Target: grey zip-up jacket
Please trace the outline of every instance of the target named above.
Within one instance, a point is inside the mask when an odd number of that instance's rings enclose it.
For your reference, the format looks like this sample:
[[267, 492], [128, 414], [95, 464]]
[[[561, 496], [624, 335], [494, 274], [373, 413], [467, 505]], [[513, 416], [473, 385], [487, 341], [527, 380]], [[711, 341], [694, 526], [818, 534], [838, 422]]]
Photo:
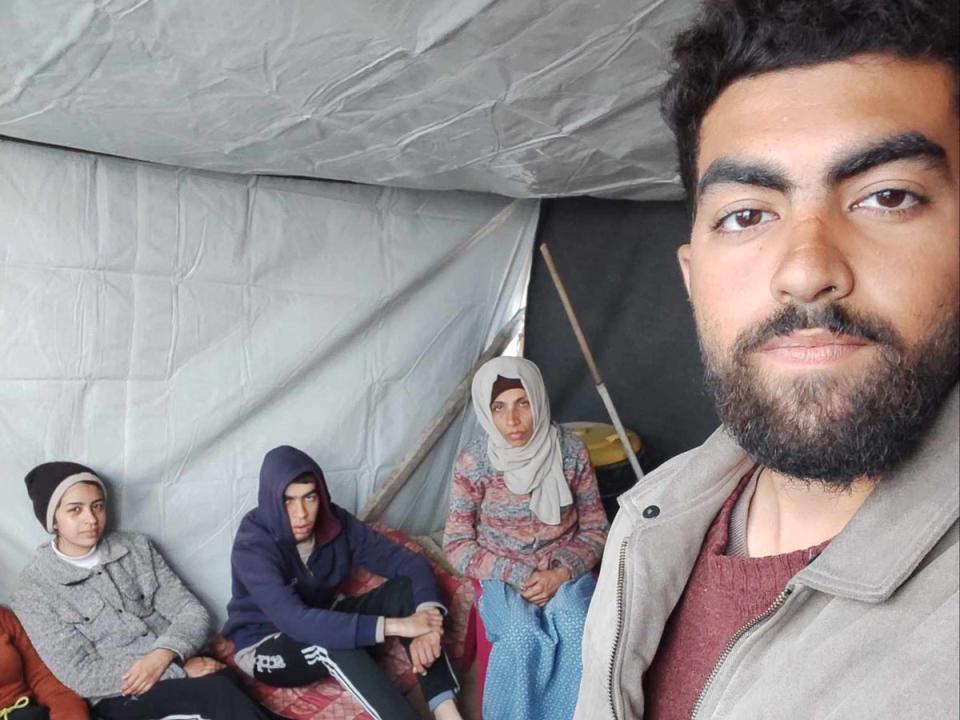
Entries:
[[[738, 630], [706, 683], [692, 717], [698, 720], [752, 720], [757, 718], [844, 720], [888, 718], [955, 718], [960, 716], [960, 568], [958, 516], [960, 509], [960, 405], [956, 386], [917, 452], [882, 480], [848, 524], [819, 557], [796, 575], [767, 613]], [[576, 720], [641, 719], [644, 713], [642, 679], [657, 650], [665, 624], [683, 592], [711, 522], [753, 461], [720, 429], [699, 448], [671, 460], [620, 498], [621, 508], [610, 531], [597, 587], [589, 611], [583, 639], [583, 672]]]
[[[91, 569], [78, 568], [58, 558], [49, 544], [41, 545], [30, 564], [24, 569], [12, 603], [16, 613], [41, 658], [62, 683], [94, 703], [105, 697], [119, 695], [125, 670], [151, 650], [165, 648], [174, 651], [185, 661], [204, 645], [210, 630], [210, 617], [204, 607], [185, 586], [146, 537], [140, 534], [115, 531], [106, 534], [99, 543], [100, 563]], [[160, 679], [184, 677], [182, 667], [172, 662]]]

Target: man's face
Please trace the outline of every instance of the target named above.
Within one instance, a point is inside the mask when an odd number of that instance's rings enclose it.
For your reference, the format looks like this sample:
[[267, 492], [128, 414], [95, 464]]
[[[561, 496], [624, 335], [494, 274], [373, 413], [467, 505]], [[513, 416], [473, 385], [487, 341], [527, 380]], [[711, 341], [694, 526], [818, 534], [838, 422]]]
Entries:
[[311, 477], [301, 476], [291, 483], [285, 488], [283, 496], [286, 510], [290, 521], [292, 531], [296, 542], [301, 542], [313, 536], [319, 507], [319, 497], [315, 479]]
[[[786, 474], [847, 483], [857, 475], [881, 472], [907, 452], [894, 449], [899, 435], [920, 433], [957, 376], [960, 256], [958, 201], [958, 123], [953, 72], [939, 63], [866, 55], [843, 61], [768, 73], [734, 82], [718, 98], [702, 122], [698, 160], [699, 193], [690, 244], [679, 250], [682, 271], [694, 308], [703, 352], [722, 417], [747, 450]], [[927, 416], [918, 426], [917, 413]]]

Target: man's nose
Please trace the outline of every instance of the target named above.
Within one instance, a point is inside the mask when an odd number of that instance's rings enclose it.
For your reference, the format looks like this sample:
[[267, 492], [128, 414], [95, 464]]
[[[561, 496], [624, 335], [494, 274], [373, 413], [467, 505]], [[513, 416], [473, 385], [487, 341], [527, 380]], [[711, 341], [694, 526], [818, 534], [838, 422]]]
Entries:
[[791, 229], [787, 247], [771, 280], [771, 293], [778, 302], [785, 304], [802, 304], [828, 300], [838, 300], [849, 295], [854, 289], [854, 277], [852, 269], [835, 234], [837, 230], [829, 219], [813, 216], [797, 222]]

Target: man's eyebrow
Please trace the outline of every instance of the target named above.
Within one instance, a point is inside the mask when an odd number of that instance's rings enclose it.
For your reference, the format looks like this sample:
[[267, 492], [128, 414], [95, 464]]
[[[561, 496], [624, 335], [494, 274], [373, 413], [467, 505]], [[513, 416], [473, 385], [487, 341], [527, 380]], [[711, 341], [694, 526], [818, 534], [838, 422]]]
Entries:
[[700, 179], [698, 185], [697, 197], [699, 198], [713, 185], [724, 183], [732, 183], [750, 185], [771, 189], [784, 193], [791, 189], [792, 185], [787, 179], [786, 174], [775, 166], [754, 162], [742, 162], [727, 158], [720, 158], [712, 163]]
[[827, 174], [828, 184], [835, 185], [878, 166], [900, 160], [911, 159], [926, 159], [932, 166], [947, 169], [947, 155], [945, 149], [919, 132], [912, 132], [893, 136], [854, 151], [841, 158], [832, 164]]

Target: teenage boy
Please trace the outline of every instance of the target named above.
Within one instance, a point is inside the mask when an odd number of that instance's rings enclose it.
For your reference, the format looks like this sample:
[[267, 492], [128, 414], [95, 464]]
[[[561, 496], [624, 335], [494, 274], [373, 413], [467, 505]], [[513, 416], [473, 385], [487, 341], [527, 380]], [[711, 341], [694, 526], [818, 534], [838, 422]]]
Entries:
[[960, 691], [958, 575], [958, 344], [960, 336], [958, 0], [710, 0], [673, 47], [676, 66], [663, 97], [666, 118], [677, 135], [681, 174], [694, 212], [690, 242], [678, 250], [681, 269], [691, 299], [707, 374], [724, 427], [698, 448], [660, 467], [621, 500], [585, 629], [578, 719], [956, 718]]
[[[332, 676], [361, 703], [374, 718], [416, 718], [412, 708], [369, 654], [368, 649], [395, 635], [405, 644], [429, 706], [438, 720], [457, 720], [460, 716], [453, 698], [459, 686], [441, 643], [445, 609], [438, 599], [436, 581], [426, 560], [382, 536], [331, 501], [322, 470], [307, 454], [287, 445], [268, 451], [261, 466], [258, 506], [245, 515], [238, 530], [232, 552], [232, 597], [223, 634], [235, 643], [237, 666], [251, 677], [275, 687], [298, 687]], [[389, 579], [386, 583], [361, 597], [339, 597], [337, 588], [355, 566]]]

